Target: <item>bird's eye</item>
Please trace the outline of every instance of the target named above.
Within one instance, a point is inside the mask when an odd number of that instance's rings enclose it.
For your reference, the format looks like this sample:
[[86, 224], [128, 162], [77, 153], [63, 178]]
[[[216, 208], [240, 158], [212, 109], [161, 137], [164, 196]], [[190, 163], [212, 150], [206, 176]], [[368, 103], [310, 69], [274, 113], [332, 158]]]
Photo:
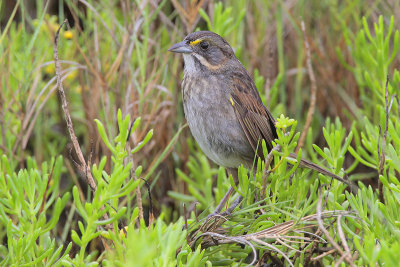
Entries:
[[204, 41], [200, 43], [200, 47], [204, 50], [208, 49], [209, 45], [210, 44], [206, 41]]

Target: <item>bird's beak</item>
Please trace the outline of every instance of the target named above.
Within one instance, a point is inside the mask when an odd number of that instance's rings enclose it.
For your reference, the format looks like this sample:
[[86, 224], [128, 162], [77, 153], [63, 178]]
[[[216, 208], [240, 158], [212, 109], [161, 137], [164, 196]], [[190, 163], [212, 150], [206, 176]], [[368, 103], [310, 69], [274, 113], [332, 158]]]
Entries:
[[182, 41], [182, 42], [177, 43], [172, 46], [168, 49], [168, 51], [176, 53], [191, 53], [193, 52], [192, 48], [188, 43], [187, 45], [186, 41]]

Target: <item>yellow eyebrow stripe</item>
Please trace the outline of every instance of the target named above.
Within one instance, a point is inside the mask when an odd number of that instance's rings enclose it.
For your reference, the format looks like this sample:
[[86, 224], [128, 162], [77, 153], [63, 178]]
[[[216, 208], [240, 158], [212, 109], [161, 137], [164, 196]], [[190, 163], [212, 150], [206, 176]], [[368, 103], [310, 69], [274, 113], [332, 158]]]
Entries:
[[234, 102], [231, 96], [230, 98], [229, 98], [232, 105], [233, 106], [234, 106]]
[[191, 46], [195, 45], [201, 42], [203, 40], [200, 39], [198, 39], [189, 43]]

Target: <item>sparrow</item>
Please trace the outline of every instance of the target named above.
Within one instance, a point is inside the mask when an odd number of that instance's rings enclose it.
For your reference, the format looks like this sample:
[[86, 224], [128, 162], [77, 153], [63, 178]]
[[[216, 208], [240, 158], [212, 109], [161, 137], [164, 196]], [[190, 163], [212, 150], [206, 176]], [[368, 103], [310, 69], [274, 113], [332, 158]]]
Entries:
[[[268, 151], [273, 150], [273, 141], [278, 138], [273, 115], [264, 105], [253, 80], [242, 64], [235, 55], [231, 46], [218, 34], [208, 31], [197, 31], [186, 36], [183, 41], [173, 45], [168, 51], [182, 54], [184, 61], [184, 73], [181, 85], [185, 117], [193, 136], [203, 152], [215, 163], [226, 168], [229, 174], [231, 174], [237, 183], [238, 167], [242, 164], [248, 168], [252, 167], [255, 156], [264, 160], [261, 141], [265, 141]], [[305, 159], [301, 159], [300, 166], [305, 167], [347, 183], [344, 179]], [[233, 191], [231, 187], [213, 213], [218, 215]], [[295, 154], [290, 155], [296, 159]]]

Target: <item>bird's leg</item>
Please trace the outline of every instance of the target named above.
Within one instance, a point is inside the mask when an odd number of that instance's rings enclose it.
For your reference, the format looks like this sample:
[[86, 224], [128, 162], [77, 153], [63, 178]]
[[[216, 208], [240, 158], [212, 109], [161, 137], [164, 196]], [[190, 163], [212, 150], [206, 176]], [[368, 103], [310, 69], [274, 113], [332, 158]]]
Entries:
[[[226, 211], [222, 214], [221, 213], [221, 211], [225, 205], [228, 201], [231, 195], [234, 191], [234, 188], [231, 186], [228, 191], [224, 196], [214, 211], [214, 212], [209, 215], [208, 214], [207, 220], [217, 215], [229, 215], [239, 204], [243, 198], [242, 196], [239, 196]], [[232, 175], [234, 181], [237, 186], [238, 182], [238, 169], [234, 168], [228, 168], [227, 171], [228, 175]]]
[[227, 215], [231, 215], [232, 211], [238, 206], [243, 199], [243, 196], [239, 195], [234, 201], [231, 205], [226, 211], [221, 214], [221, 215], [225, 216]]
[[231, 186], [218, 205], [214, 211], [211, 215], [213, 215], [220, 214], [222, 209], [223, 209], [223, 208], [228, 201], [230, 197], [230, 195], [234, 192], [234, 188]]

